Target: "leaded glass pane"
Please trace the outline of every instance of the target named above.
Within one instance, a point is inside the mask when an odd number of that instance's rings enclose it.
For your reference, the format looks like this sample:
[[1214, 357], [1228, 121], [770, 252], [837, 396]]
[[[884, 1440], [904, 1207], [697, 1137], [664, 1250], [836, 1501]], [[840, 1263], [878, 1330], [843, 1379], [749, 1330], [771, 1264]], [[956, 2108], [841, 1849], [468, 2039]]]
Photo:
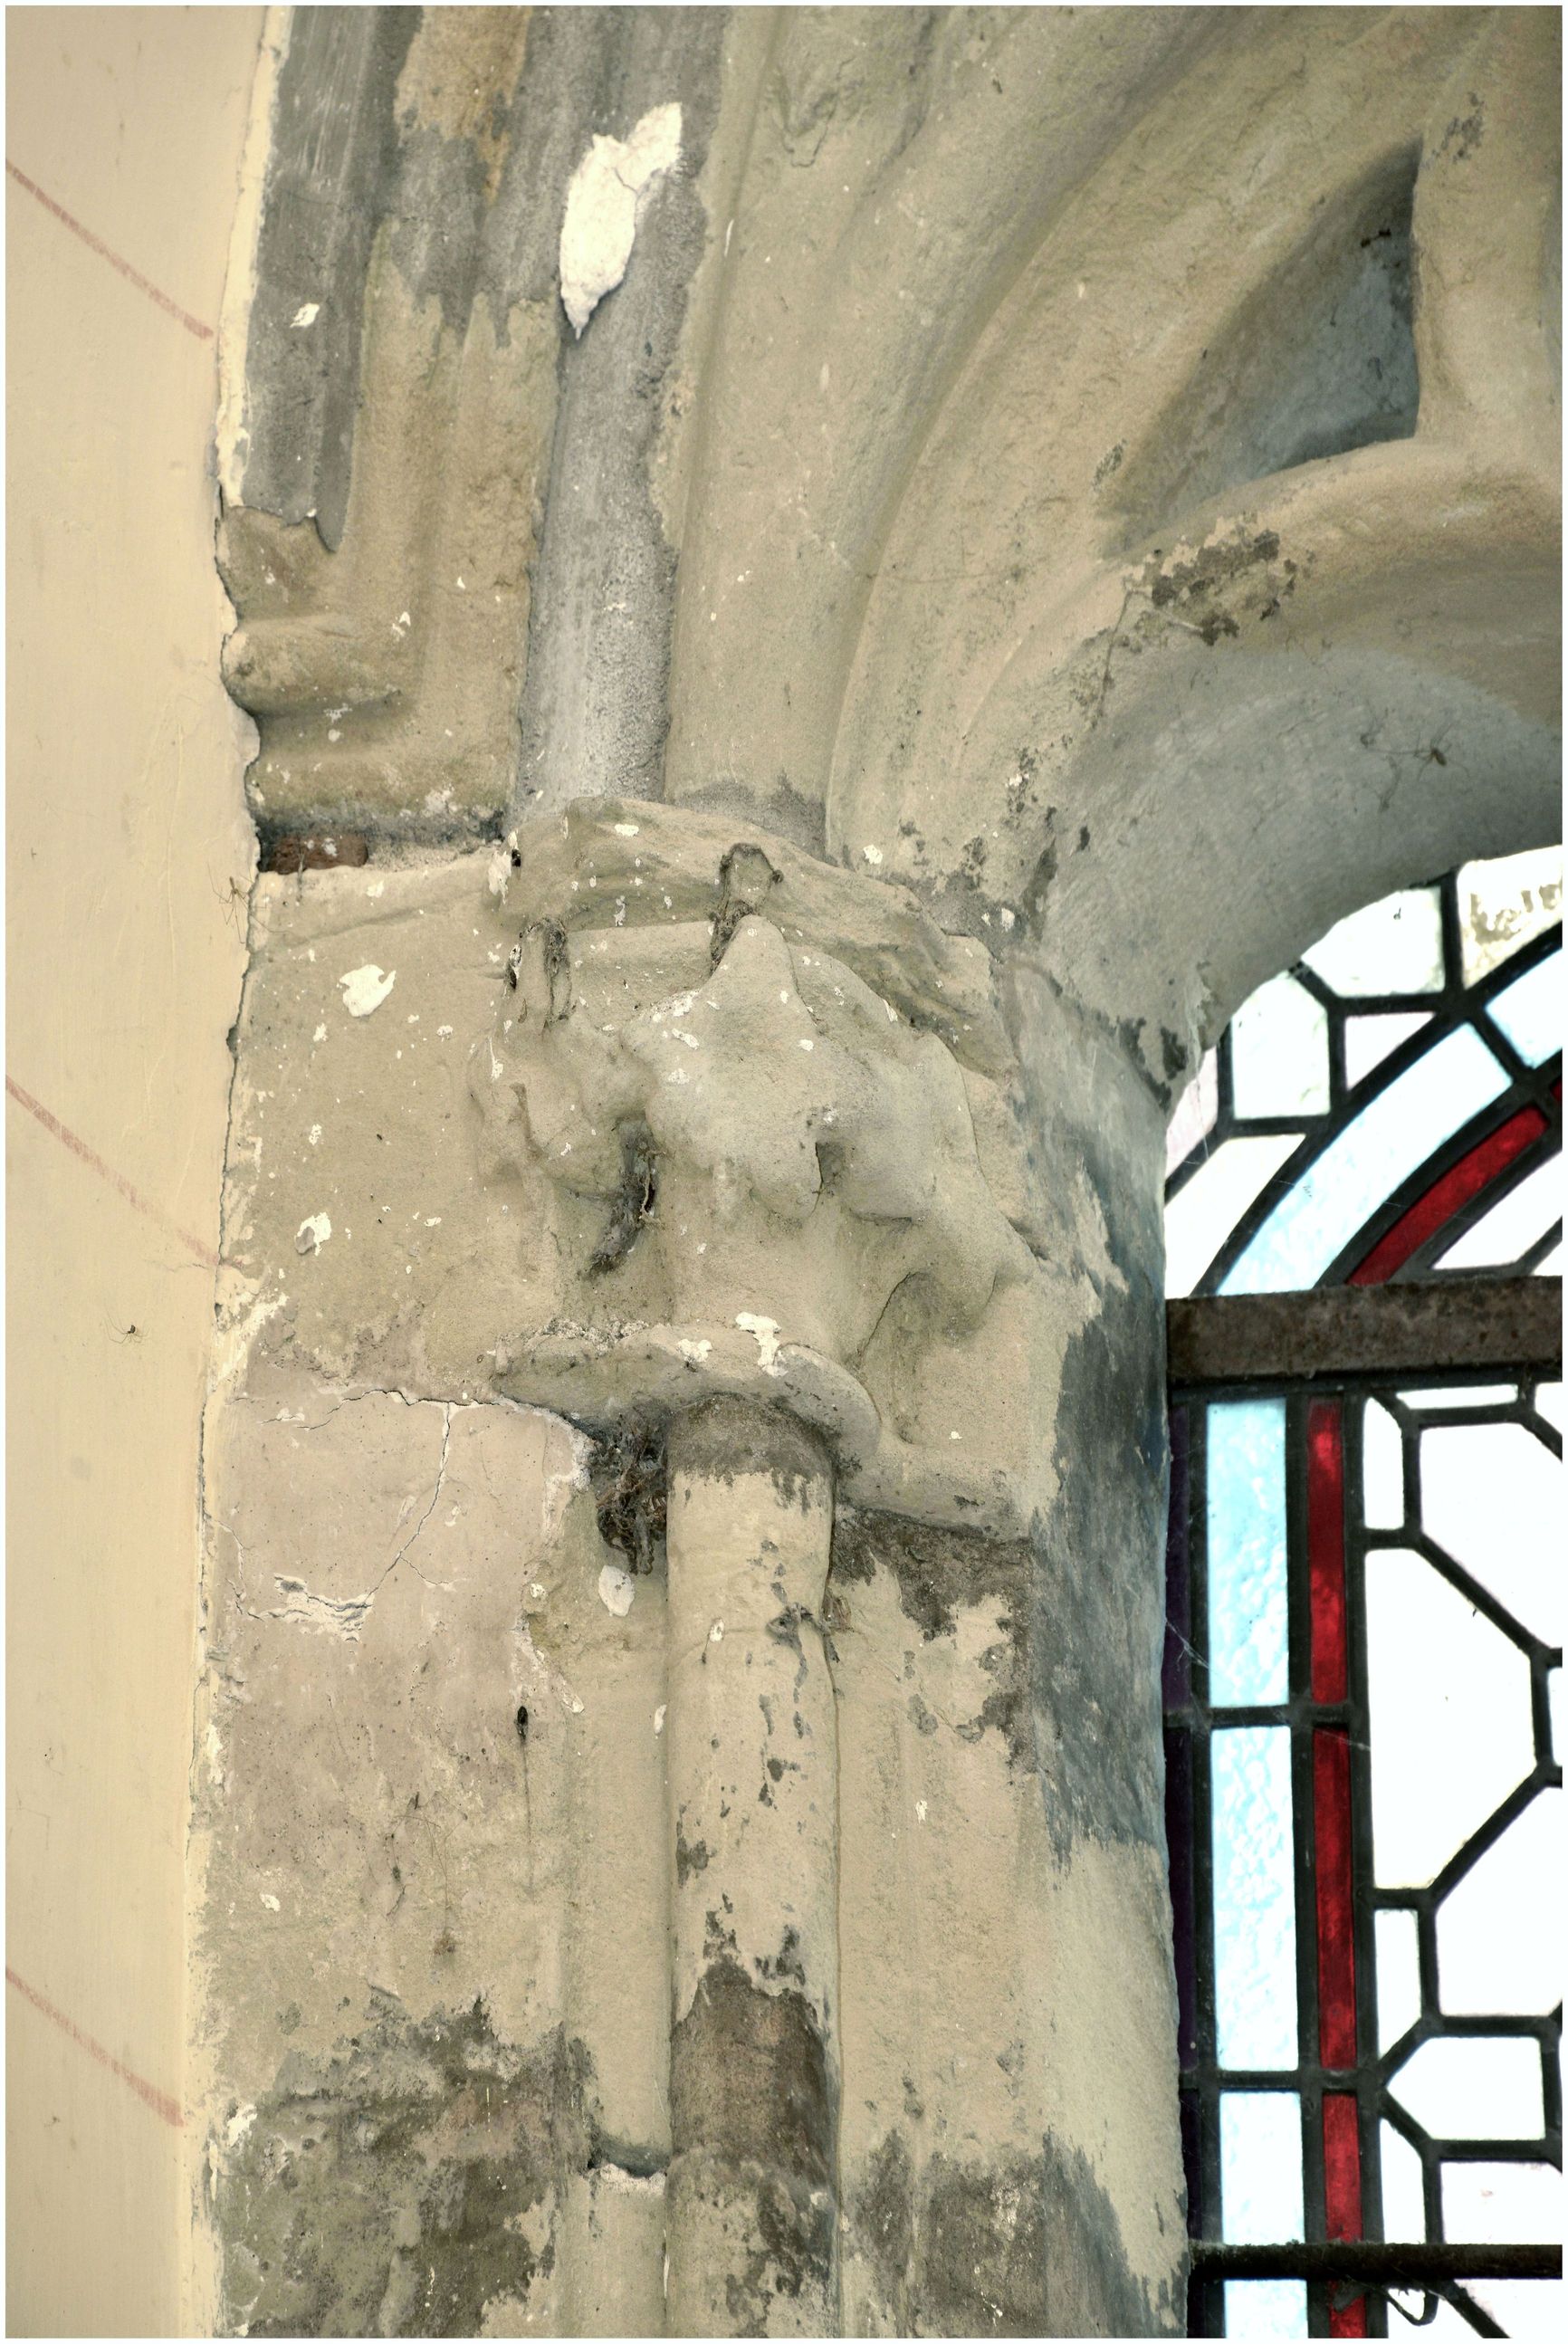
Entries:
[[[1556, 1949], [1563, 1897], [1554, 1749], [1561, 1748], [1561, 1384], [1503, 1370], [1488, 1379], [1435, 1371], [1188, 1394], [1173, 1417], [1173, 1531], [1166, 1695], [1186, 2152], [1198, 2234], [1234, 2240], [1487, 2238], [1553, 2235], [1541, 2179], [1561, 2163]], [[1519, 1275], [1559, 1261], [1560, 860], [1484, 866], [1367, 908], [1252, 997], [1213, 1048], [1171, 1127], [1167, 1214], [1171, 1291], [1237, 1294], [1324, 1284]], [[1210, 2288], [1201, 2317], [1232, 2333], [1384, 2336], [1399, 2326], [1382, 2292], [1263, 2278]], [[1560, 2289], [1466, 2281], [1468, 2298], [1399, 2298], [1433, 2334], [1472, 2334], [1489, 2303], [1526, 2334]], [[1192, 1855], [1175, 1880], [1177, 1835]]]
[[1340, 921], [1304, 957], [1304, 963], [1341, 995], [1362, 996], [1440, 991], [1443, 983], [1444, 965], [1441, 905], [1436, 887], [1400, 891]]
[[1298, 2055], [1294, 1880], [1290, 1733], [1285, 1727], [1240, 1727], [1217, 1733], [1211, 1737], [1215, 1993], [1218, 2058], [1223, 2068], [1257, 2070], [1294, 2066]]
[[1274, 1209], [1219, 1288], [1225, 1293], [1275, 1291], [1315, 1285], [1365, 1222], [1376, 1201], [1399, 1187], [1444, 1142], [1505, 1091], [1508, 1080], [1502, 1066], [1471, 1026], [1452, 1031], [1368, 1104]]
[[1562, 849], [1556, 846], [1462, 866], [1457, 874], [1463, 983], [1472, 985], [1562, 920]]

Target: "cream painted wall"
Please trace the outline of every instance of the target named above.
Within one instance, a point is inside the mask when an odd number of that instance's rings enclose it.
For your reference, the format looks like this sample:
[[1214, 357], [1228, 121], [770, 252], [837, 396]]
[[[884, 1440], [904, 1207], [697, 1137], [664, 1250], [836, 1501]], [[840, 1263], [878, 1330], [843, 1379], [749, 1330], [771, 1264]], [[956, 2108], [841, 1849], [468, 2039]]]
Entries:
[[212, 561], [216, 338], [261, 12], [256, 8], [13, 8], [7, 15], [9, 450], [8, 818], [9, 1476], [7, 2016], [10, 2333], [167, 2333], [188, 2327], [183, 1887], [197, 1560], [198, 1434], [211, 1318], [221, 1160], [253, 840], [240, 794], [248, 732], [221, 690], [217, 657], [228, 618]]

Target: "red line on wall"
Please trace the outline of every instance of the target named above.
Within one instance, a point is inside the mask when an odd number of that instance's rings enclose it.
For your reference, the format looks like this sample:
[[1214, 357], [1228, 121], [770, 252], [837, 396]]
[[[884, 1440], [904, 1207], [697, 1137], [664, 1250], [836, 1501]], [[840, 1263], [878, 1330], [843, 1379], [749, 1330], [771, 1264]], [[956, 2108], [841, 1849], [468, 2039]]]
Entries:
[[5, 1090], [64, 1145], [94, 1169], [134, 1207], [173, 1236], [207, 1267], [217, 1269], [219, 1258], [214, 1251], [177, 1225], [157, 1205], [143, 1196], [135, 1187], [8, 1075]]
[[7, 174], [93, 250], [200, 341], [213, 340], [214, 328], [190, 315], [48, 195], [14, 164], [7, 160]]
[[8, 1983], [42, 2015], [50, 2020], [84, 2051], [121, 2078], [145, 2103], [171, 2126], [180, 2129], [185, 2125], [185, 2113], [177, 2100], [142, 2077], [81, 2029], [66, 2015], [7, 1965], [5, 1975]]

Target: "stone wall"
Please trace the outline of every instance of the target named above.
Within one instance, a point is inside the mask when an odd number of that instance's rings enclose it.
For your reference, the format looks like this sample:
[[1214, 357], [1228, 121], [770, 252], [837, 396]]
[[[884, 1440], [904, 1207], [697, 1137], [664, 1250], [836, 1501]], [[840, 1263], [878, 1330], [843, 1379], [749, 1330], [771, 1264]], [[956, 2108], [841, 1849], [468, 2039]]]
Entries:
[[1556, 823], [1556, 25], [1540, 11], [299, 11], [275, 29], [256, 101], [270, 143], [241, 220], [226, 361], [220, 559], [239, 611], [225, 672], [261, 732], [248, 786], [263, 846], [236, 1057], [207, 1470], [194, 1902], [206, 2147], [198, 2208], [226, 2326], [252, 2332], [1161, 2333], [1182, 2328], [1184, 2254], [1155, 1681], [1164, 1480], [1160, 1180], [1164, 1121], [1190, 1066], [1249, 986], [1356, 903], [1471, 854], [1538, 841]]

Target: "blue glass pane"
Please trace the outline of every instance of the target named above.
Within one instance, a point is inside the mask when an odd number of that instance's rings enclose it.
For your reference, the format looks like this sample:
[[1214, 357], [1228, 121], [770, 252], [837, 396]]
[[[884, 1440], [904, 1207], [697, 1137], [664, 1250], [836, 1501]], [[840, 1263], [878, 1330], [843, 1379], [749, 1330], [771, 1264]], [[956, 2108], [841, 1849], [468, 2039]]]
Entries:
[[1304, 2237], [1300, 2102], [1297, 2092], [1224, 2092], [1219, 2097], [1222, 2235], [1227, 2243], [1275, 2244], [1300, 2241]]
[[1289, 1697], [1285, 1500], [1285, 1409], [1282, 1399], [1213, 1405], [1208, 1412], [1207, 1518], [1209, 1601], [1210, 1701], [1221, 1707], [1280, 1702]]
[[1310, 1287], [1317, 1283], [1377, 1206], [1421, 1165], [1433, 1150], [1501, 1094], [1508, 1083], [1501, 1065], [1471, 1026], [1450, 1033], [1373, 1099], [1320, 1155], [1270, 1214], [1219, 1288], [1221, 1293], [1277, 1291]]
[[1225, 2331], [1229, 2338], [1268, 2339], [1305, 2339], [1308, 2335], [1306, 2285], [1300, 2280], [1278, 2279], [1257, 2281], [1228, 2281], [1225, 2285]]
[[1487, 1013], [1526, 1064], [1538, 1066], [1563, 1046], [1562, 955], [1555, 952], [1508, 985], [1488, 1004]]
[[1219, 2065], [1233, 2069], [1284, 2068], [1297, 2064], [1298, 2036], [1290, 1728], [1249, 1726], [1217, 1730], [1211, 1736], [1216, 2017]]

